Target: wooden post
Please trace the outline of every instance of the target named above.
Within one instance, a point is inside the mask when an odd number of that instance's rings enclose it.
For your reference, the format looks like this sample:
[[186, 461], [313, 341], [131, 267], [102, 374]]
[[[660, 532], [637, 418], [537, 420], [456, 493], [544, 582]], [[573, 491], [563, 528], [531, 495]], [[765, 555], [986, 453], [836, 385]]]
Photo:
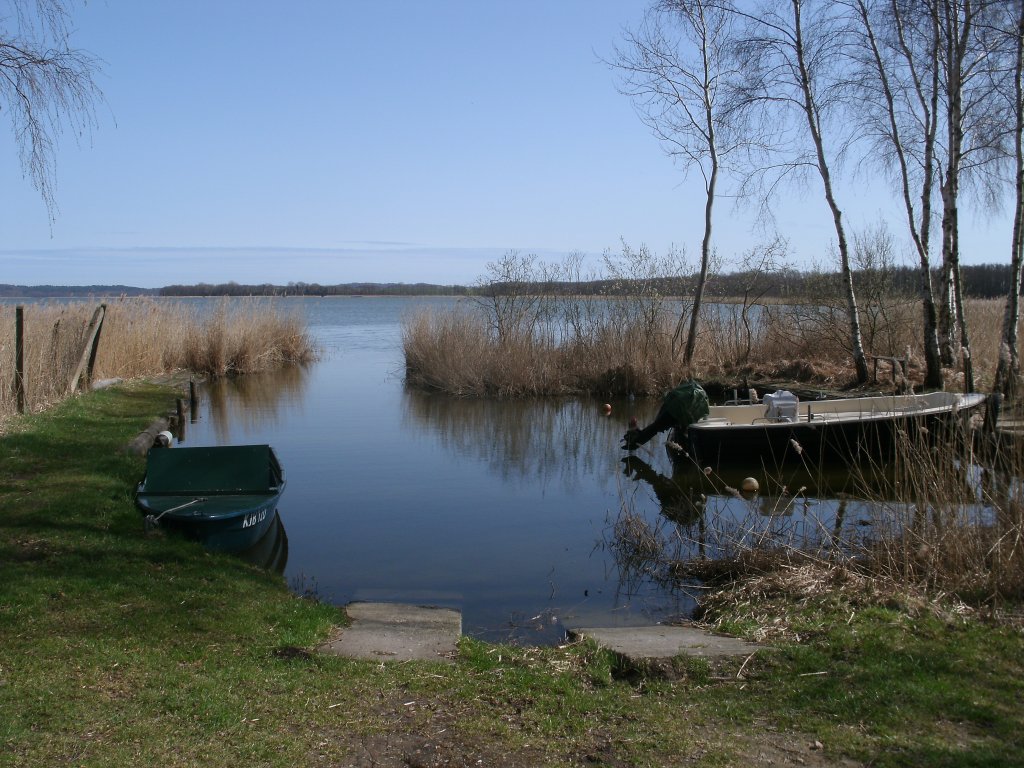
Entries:
[[101, 304], [94, 316], [94, 322], [98, 314], [98, 321], [90, 342], [90, 350], [86, 376], [86, 382], [91, 386], [100, 337], [107, 307], [107, 304]]
[[15, 371], [14, 386], [16, 401], [17, 413], [25, 413], [26, 407], [26, 396], [27, 384], [25, 374], [24, 307], [20, 305], [15, 309], [16, 324], [15, 335]]
[[101, 304], [94, 313], [87, 331], [86, 344], [79, 362], [69, 381], [67, 390], [69, 395], [74, 392], [83, 374], [87, 374], [87, 381], [91, 382], [98, 346], [99, 336], [106, 310], [106, 304]]
[[190, 423], [196, 423], [198, 419], [198, 413], [197, 388], [194, 380], [190, 378], [189, 389], [190, 403], [189, 401], [190, 419]]
[[185, 442], [186, 428], [184, 413], [184, 400], [181, 398], [176, 398], [176, 430], [179, 443]]

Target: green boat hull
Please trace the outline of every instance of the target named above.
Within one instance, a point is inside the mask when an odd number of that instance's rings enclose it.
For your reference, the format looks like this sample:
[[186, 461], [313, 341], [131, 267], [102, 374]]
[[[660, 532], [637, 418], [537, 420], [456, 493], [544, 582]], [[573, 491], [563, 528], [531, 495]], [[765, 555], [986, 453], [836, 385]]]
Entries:
[[285, 486], [285, 476], [277, 457], [269, 445], [184, 448], [152, 448], [147, 456], [147, 473], [136, 492], [136, 504], [150, 525], [156, 525], [202, 542], [209, 550], [237, 552], [253, 546], [269, 529], [274, 520], [278, 502]]

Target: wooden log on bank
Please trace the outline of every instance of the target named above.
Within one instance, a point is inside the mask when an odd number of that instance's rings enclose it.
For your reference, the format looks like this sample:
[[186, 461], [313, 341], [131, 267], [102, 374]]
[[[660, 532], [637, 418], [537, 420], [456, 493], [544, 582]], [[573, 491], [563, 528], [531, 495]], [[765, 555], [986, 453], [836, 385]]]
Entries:
[[126, 452], [138, 455], [144, 455], [153, 445], [157, 436], [160, 432], [168, 430], [170, 425], [169, 420], [165, 418], [158, 418], [143, 431], [138, 434], [125, 448]]

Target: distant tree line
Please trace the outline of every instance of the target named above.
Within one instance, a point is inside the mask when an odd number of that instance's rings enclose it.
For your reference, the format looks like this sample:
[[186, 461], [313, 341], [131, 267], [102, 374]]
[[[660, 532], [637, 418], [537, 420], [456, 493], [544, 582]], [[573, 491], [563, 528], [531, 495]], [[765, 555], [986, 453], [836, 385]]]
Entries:
[[190, 285], [171, 285], [160, 289], [159, 295], [164, 296], [347, 296], [370, 295], [403, 296], [446, 295], [467, 295], [472, 290], [463, 286], [420, 283], [352, 283], [325, 285], [317, 283], [291, 282], [283, 286], [268, 284], [241, 284], [233, 281], [228, 283], [214, 284], [202, 283]]
[[[1005, 298], [1013, 282], [1013, 273], [1010, 264], [983, 264], [979, 265], [960, 265], [964, 296], [976, 298]], [[920, 270], [915, 267], [890, 266], [876, 271], [852, 269], [852, 283], [856, 286], [883, 273], [891, 295], [918, 295], [920, 287]], [[765, 274], [762, 278], [766, 282], [764, 295], [779, 298], [802, 295], [806, 292], [810, 277], [840, 277], [839, 273], [808, 272], [790, 269]], [[737, 271], [715, 276], [708, 288], [710, 294], [719, 297], [737, 296], [742, 294], [748, 282], [748, 271]], [[933, 270], [934, 277], [938, 278], [938, 270]]]
[[[0, 284], [0, 298], [25, 298], [137, 296], [154, 295], [169, 297], [194, 296], [208, 297], [234, 296], [468, 296], [491, 292], [504, 293], [522, 293], [525, 286], [497, 283], [469, 286], [422, 283], [349, 283], [326, 285], [315, 283], [295, 282], [282, 286], [267, 283], [249, 284], [231, 282], [218, 284], [170, 285], [156, 290], [124, 285], [93, 285], [77, 286]], [[789, 269], [781, 269], [754, 276], [760, 285], [758, 293], [764, 296], [781, 299], [804, 296], [811, 285], [817, 286], [821, 279], [838, 278], [838, 273]], [[1012, 285], [1013, 276], [1010, 264], [961, 265], [964, 295], [977, 298], [1004, 298]], [[552, 295], [615, 296], [631, 290], [622, 279], [596, 279], [592, 280], [544, 282], [543, 292]], [[707, 296], [717, 298], [741, 297], [748, 290], [752, 276], [749, 271], [740, 270], [716, 275], [707, 285]], [[886, 283], [892, 295], [914, 295], [920, 286], [917, 268], [889, 266], [883, 270]], [[691, 295], [697, 286], [698, 276], [653, 278], [664, 282], [664, 286], [651, 286], [663, 295]], [[858, 284], [875, 276], [864, 270], [854, 270], [854, 283]]]
[[30, 286], [24, 285], [0, 284], [0, 297], [7, 298], [34, 298], [79, 297], [84, 298], [97, 297], [158, 295], [158, 289], [148, 289], [123, 285], [98, 285], [76, 286], [41, 285]]
[[[158, 290], [161, 296], [426, 296], [467, 296], [490, 292], [521, 294], [529, 285], [493, 282], [486, 285], [467, 286], [420, 283], [350, 283], [327, 285], [316, 283], [294, 282], [284, 286], [269, 284], [244, 284], [231, 282], [220, 284], [171, 285]], [[1010, 288], [1013, 278], [1010, 264], [961, 265], [964, 295], [979, 298], [1002, 298]], [[839, 277], [839, 273], [790, 269], [782, 269], [756, 276], [761, 285], [759, 291], [764, 296], [782, 299], [803, 296], [811, 285], [818, 285], [821, 278]], [[606, 296], [618, 295], [631, 289], [620, 278], [574, 281], [552, 281], [534, 285], [547, 294]], [[740, 296], [749, 290], [751, 275], [747, 270], [716, 274], [707, 287], [708, 297], [723, 298]], [[893, 295], [916, 295], [920, 281], [918, 269], [909, 267], [885, 267], [884, 277]], [[685, 277], [664, 277], [661, 295], [679, 295], [681, 291], [691, 295], [697, 286], [698, 276], [692, 275]], [[855, 285], [875, 276], [864, 270], [853, 270]], [[20, 287], [22, 293], [5, 295], [37, 295], [24, 292], [32, 289]], [[134, 289], [117, 286], [124, 293]]]

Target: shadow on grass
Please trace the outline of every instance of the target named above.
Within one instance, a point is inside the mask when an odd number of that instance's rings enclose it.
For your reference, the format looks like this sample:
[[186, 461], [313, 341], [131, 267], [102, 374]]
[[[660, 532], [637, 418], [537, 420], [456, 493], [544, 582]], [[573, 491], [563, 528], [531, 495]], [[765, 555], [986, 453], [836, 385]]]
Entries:
[[[142, 517], [133, 504], [134, 488], [144, 470], [143, 458], [124, 452], [127, 443], [170, 403], [169, 391], [155, 386], [97, 393], [65, 402], [50, 412], [28, 418], [0, 442], [0, 578], [13, 610], [0, 613], [0, 622], [26, 639], [36, 633], [74, 633], [76, 627], [103, 627], [109, 634], [143, 645], [171, 639], [179, 629], [200, 625], [213, 634], [222, 625], [225, 636], [252, 631], [265, 613], [283, 610], [291, 598], [281, 578], [226, 555], [211, 555], [198, 545], [172, 536], [145, 534]], [[25, 614], [18, 606], [41, 609], [30, 626], [10, 624], [5, 619]]]

